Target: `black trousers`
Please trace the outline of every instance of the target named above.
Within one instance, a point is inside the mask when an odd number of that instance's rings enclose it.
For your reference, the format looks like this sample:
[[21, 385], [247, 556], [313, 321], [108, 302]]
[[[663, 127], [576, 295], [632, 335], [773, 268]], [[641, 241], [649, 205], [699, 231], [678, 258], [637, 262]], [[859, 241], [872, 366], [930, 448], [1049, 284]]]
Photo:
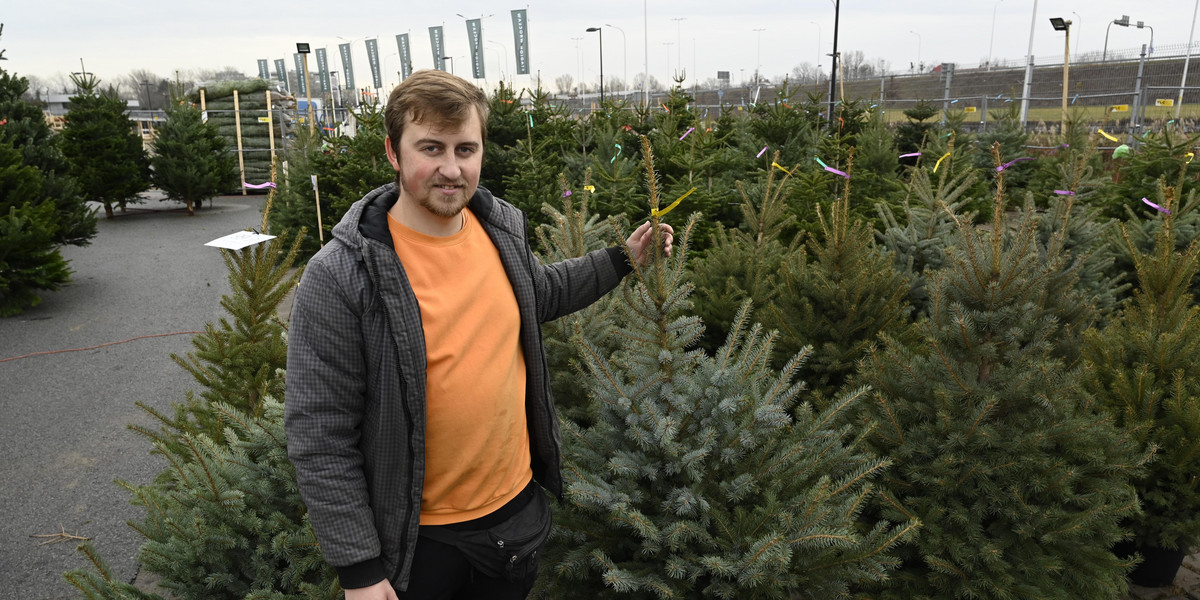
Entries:
[[[398, 593], [400, 600], [524, 600], [532, 589], [536, 579], [536, 573], [531, 573], [524, 581], [511, 582], [504, 578], [488, 577], [473, 567], [459, 550], [453, 546], [421, 535], [417, 542], [407, 591]], [[528, 504], [533, 493], [543, 493], [534, 488], [538, 484], [531, 482], [520, 495], [493, 513], [471, 521], [444, 526], [456, 530], [481, 530], [490, 528], [506, 520]]]

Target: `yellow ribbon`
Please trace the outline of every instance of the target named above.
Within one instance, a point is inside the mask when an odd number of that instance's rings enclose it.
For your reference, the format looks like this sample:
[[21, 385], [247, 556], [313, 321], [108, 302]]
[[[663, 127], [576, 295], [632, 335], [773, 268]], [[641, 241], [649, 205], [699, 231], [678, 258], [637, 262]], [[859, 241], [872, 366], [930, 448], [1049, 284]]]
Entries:
[[950, 157], [951, 153], [947, 152], [936, 162], [934, 167], [933, 172], [936, 173], [941, 164], [946, 158]]
[[1187, 162], [1186, 160], [1185, 164], [1190, 164], [1194, 158], [1194, 153], [1190, 152], [1188, 152], [1185, 156], [1187, 157]]
[[652, 210], [652, 215], [661, 217], [668, 213], [681, 203], [686, 198], [699, 188], [693, 187], [686, 193], [680, 197], [667, 207], [667, 208], [659, 210]]
[[792, 173], [780, 165], [776, 162], [772, 162], [772, 166], [779, 169], [785, 173], [789, 175]]
[[586, 185], [588, 186], [584, 186], [585, 191], [591, 192], [595, 192], [595, 187], [591, 185]]
[[1111, 141], [1115, 142], [1120, 141], [1115, 137], [1109, 134], [1102, 129], [1098, 129], [1098, 133], [1099, 133], [1106, 138]]

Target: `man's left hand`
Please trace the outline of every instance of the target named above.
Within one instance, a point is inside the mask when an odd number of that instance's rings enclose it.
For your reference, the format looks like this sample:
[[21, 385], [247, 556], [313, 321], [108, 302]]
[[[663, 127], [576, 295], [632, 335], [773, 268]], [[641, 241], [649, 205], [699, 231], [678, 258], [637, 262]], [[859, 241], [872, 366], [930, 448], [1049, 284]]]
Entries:
[[[653, 239], [653, 235], [650, 222], [648, 221], [636, 229], [626, 241], [628, 247], [631, 254], [631, 259], [640, 266], [644, 266], [651, 255], [650, 246]], [[668, 224], [659, 222], [659, 228], [662, 237], [663, 251], [668, 257], [671, 253], [673, 240], [673, 228]]]

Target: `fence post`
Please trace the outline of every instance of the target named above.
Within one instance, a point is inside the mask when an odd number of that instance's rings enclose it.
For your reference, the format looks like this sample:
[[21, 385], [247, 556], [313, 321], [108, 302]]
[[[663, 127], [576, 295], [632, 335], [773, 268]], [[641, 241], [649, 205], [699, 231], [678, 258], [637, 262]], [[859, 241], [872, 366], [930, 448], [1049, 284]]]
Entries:
[[1031, 53], [1028, 57], [1028, 62], [1026, 66], [1020, 114], [1020, 120], [1023, 127], [1027, 127], [1029, 102], [1031, 93], [1034, 62], [1034, 57]]
[[1135, 85], [1134, 102], [1130, 120], [1129, 134], [1133, 143], [1134, 149], [1137, 149], [1140, 145], [1137, 140], [1135, 131], [1140, 129], [1142, 104], [1143, 100], [1143, 72], [1146, 55], [1146, 45], [1142, 44]]

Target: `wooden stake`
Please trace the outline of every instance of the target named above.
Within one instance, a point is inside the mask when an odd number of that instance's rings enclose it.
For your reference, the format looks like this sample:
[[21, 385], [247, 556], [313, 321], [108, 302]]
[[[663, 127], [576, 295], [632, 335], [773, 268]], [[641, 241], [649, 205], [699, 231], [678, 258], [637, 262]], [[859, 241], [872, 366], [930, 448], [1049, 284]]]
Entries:
[[321, 210], [319, 198], [318, 177], [315, 173], [311, 176], [312, 186], [316, 200], [317, 222], [320, 244], [323, 248], [323, 232]]
[[235, 128], [238, 158], [240, 176], [241, 180], [241, 192], [243, 196], [247, 195], [244, 160], [240, 112], [240, 104], [238, 91], [234, 89], [233, 94], [234, 104]]

